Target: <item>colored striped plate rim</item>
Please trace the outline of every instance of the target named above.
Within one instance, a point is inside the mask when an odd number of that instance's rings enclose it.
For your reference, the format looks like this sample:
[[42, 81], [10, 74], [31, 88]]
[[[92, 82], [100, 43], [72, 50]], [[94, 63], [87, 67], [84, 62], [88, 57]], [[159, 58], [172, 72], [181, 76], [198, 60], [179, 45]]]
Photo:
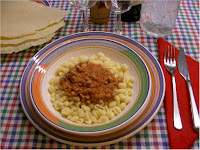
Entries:
[[[140, 114], [138, 118], [129, 123], [126, 127], [106, 135], [93, 136], [81, 135], [76, 135], [71, 133], [67, 133], [52, 127], [39, 117], [34, 108], [31, 102], [30, 93], [30, 87], [31, 77], [35, 71], [31, 69], [31, 60], [25, 70], [22, 77], [20, 85], [20, 97], [22, 106], [25, 113], [28, 118], [35, 127], [43, 133], [48, 136], [60, 142], [73, 145], [82, 146], [92, 146], [105, 145], [113, 143], [118, 142], [135, 134], [144, 128], [154, 117], [157, 113], [163, 101], [165, 90], [165, 82], [163, 73], [161, 68], [158, 62], [152, 54], [144, 47], [142, 45], [131, 39], [126, 37], [111, 33], [101, 32], [85, 32], [79, 33], [64, 37], [53, 42], [53, 47], [55, 48], [59, 46], [70, 41], [77, 40], [92, 38], [101, 39], [105, 39], [114, 41], [125, 45], [134, 50], [146, 63], [150, 73], [152, 82], [152, 93], [149, 101], [144, 111]], [[40, 56], [46, 53], [45, 49], [48, 49], [52, 47], [52, 43], [43, 48], [40, 52]], [[38, 55], [36, 54], [33, 59], [35, 62], [39, 62]], [[131, 51], [127, 51], [127, 53], [131, 53]], [[63, 43], [59, 42], [62, 40]]]
[[[63, 44], [56, 48], [52, 48], [56, 45], [52, 44], [51, 48], [43, 50], [49, 53], [43, 56], [38, 53], [37, 58], [41, 60], [36, 64], [34, 60], [31, 66], [34, 71], [30, 89], [31, 98], [34, 106], [39, 115], [45, 120], [52, 125], [62, 130], [72, 132], [70, 133], [85, 134], [93, 134], [97, 135], [97, 133], [104, 133], [111, 132], [111, 130], [115, 130], [124, 126], [130, 121], [133, 121], [133, 119], [137, 119], [137, 116], [143, 111], [147, 104], [149, 100], [151, 93], [151, 80], [149, 72], [146, 65], [140, 57], [133, 51], [126, 46], [114, 41], [109, 40], [107, 39], [90, 38], [86, 39], [76, 40]], [[107, 123], [98, 124], [90, 126], [84, 125], [85, 126], [72, 123], [67, 122], [66, 119], [60, 118], [52, 111], [53, 107], [48, 107], [47, 103], [45, 104], [47, 98], [42, 96], [42, 92], [44, 93], [41, 88], [43, 84], [45, 74], [48, 72], [50, 67], [61, 58], [65, 57], [65, 61], [68, 55], [71, 55], [75, 52], [74, 58], [79, 57], [76, 55], [83, 55], [87, 51], [89, 55], [93, 54], [97, 54], [97, 50], [104, 53], [107, 57], [112, 58], [115, 53], [118, 57], [114, 59], [120, 60], [120, 59], [124, 58], [132, 64], [132, 65], [128, 67], [133, 67], [132, 69], [136, 70], [140, 81], [134, 81], [139, 83], [138, 88], [140, 89], [137, 98], [134, 98], [134, 101], [129, 106], [130, 109], [122, 112], [121, 116], [114, 119]], [[45, 73], [40, 71], [42, 68], [46, 70]], [[64, 39], [60, 39], [60, 43], [66, 40]], [[108, 55], [112, 52], [112, 56]], [[81, 47], [79, 46], [85, 44]], [[48, 93], [44, 94], [47, 95]], [[56, 68], [53, 69], [56, 70]]]
[[49, 2], [45, 0], [29, 0], [35, 2], [42, 4], [46, 6], [50, 6]]

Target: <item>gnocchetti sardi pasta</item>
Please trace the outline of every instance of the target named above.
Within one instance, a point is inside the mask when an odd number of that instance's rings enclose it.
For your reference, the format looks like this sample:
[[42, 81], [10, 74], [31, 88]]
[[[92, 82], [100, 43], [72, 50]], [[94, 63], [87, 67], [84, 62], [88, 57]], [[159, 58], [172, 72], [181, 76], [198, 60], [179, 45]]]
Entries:
[[[79, 124], [96, 124], [108, 121], [112, 119], [119, 114], [125, 109], [132, 99], [131, 98], [133, 91], [134, 78], [128, 74], [128, 68], [126, 64], [120, 64], [112, 61], [102, 53], [100, 52], [91, 56], [87, 56], [83, 55], [77, 58], [70, 58], [67, 62], [63, 62], [55, 71], [55, 76], [50, 79], [49, 82], [48, 92], [49, 92], [51, 96], [50, 100], [54, 109], [61, 113], [62, 117]], [[61, 89], [59, 82], [62, 76], [63, 76], [72, 68], [78, 64], [84, 62], [89, 62], [95, 64], [101, 64], [104, 69], [108, 69], [113, 74], [115, 78], [122, 78], [121, 82], [118, 84], [116, 89], [114, 89], [114, 93], [113, 100], [109, 101], [104, 101], [100, 103], [87, 103], [83, 101], [76, 101], [71, 97], [66, 95], [65, 91]]]

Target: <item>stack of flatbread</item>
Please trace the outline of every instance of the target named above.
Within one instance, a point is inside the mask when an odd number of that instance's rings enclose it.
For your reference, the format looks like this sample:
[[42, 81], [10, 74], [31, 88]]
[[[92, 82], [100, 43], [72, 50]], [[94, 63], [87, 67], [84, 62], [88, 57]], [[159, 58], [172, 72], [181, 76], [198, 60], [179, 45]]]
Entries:
[[1, 13], [0, 34], [1, 54], [7, 54], [17, 52], [24, 50], [32, 46], [36, 46], [44, 43], [52, 39], [58, 29], [59, 29], [65, 25], [63, 18], [68, 14], [68, 11], [64, 11], [60, 9], [46, 6], [35, 2], [29, 1], [1, 1]]

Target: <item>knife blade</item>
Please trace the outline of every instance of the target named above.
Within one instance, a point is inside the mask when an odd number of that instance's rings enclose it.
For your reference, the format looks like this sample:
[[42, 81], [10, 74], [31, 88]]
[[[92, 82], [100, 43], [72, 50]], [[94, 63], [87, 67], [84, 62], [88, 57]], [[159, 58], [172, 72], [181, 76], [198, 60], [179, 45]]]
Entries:
[[178, 55], [178, 69], [181, 75], [183, 76], [186, 81], [190, 81], [190, 78], [187, 64], [185, 56], [184, 49], [182, 48], [181, 47]]
[[195, 100], [192, 87], [190, 79], [189, 72], [187, 64], [185, 55], [183, 47], [182, 49], [181, 47], [178, 55], [178, 69], [180, 73], [183, 77], [186, 80], [190, 96], [190, 100], [191, 110], [193, 121], [193, 126], [194, 130], [198, 132], [200, 128], [200, 119], [198, 111]]

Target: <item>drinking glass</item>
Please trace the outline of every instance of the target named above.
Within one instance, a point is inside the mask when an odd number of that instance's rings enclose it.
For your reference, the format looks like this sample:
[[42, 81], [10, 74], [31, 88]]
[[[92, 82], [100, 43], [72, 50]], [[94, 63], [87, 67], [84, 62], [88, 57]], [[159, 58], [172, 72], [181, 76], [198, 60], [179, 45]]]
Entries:
[[122, 33], [121, 17], [121, 14], [129, 10], [130, 8], [131, 10], [132, 4], [131, 6], [131, 1], [134, 1], [132, 0], [105, 0], [105, 4], [107, 8], [111, 11], [115, 13], [117, 20], [116, 18], [115, 32], [121, 35]]
[[87, 13], [88, 9], [89, 9], [94, 6], [97, 1], [98, 0], [69, 0], [69, 3], [76, 9], [78, 9], [82, 11], [83, 19], [83, 21], [82, 30], [86, 32], [87, 31], [89, 31], [88, 17]]
[[176, 20], [178, 13], [180, 2], [180, 0], [143, 0], [141, 11], [140, 21], [140, 25], [143, 31], [152, 36], [155, 37], [159, 38], [160, 37], [164, 37], [170, 34], [172, 31], [175, 25]]

